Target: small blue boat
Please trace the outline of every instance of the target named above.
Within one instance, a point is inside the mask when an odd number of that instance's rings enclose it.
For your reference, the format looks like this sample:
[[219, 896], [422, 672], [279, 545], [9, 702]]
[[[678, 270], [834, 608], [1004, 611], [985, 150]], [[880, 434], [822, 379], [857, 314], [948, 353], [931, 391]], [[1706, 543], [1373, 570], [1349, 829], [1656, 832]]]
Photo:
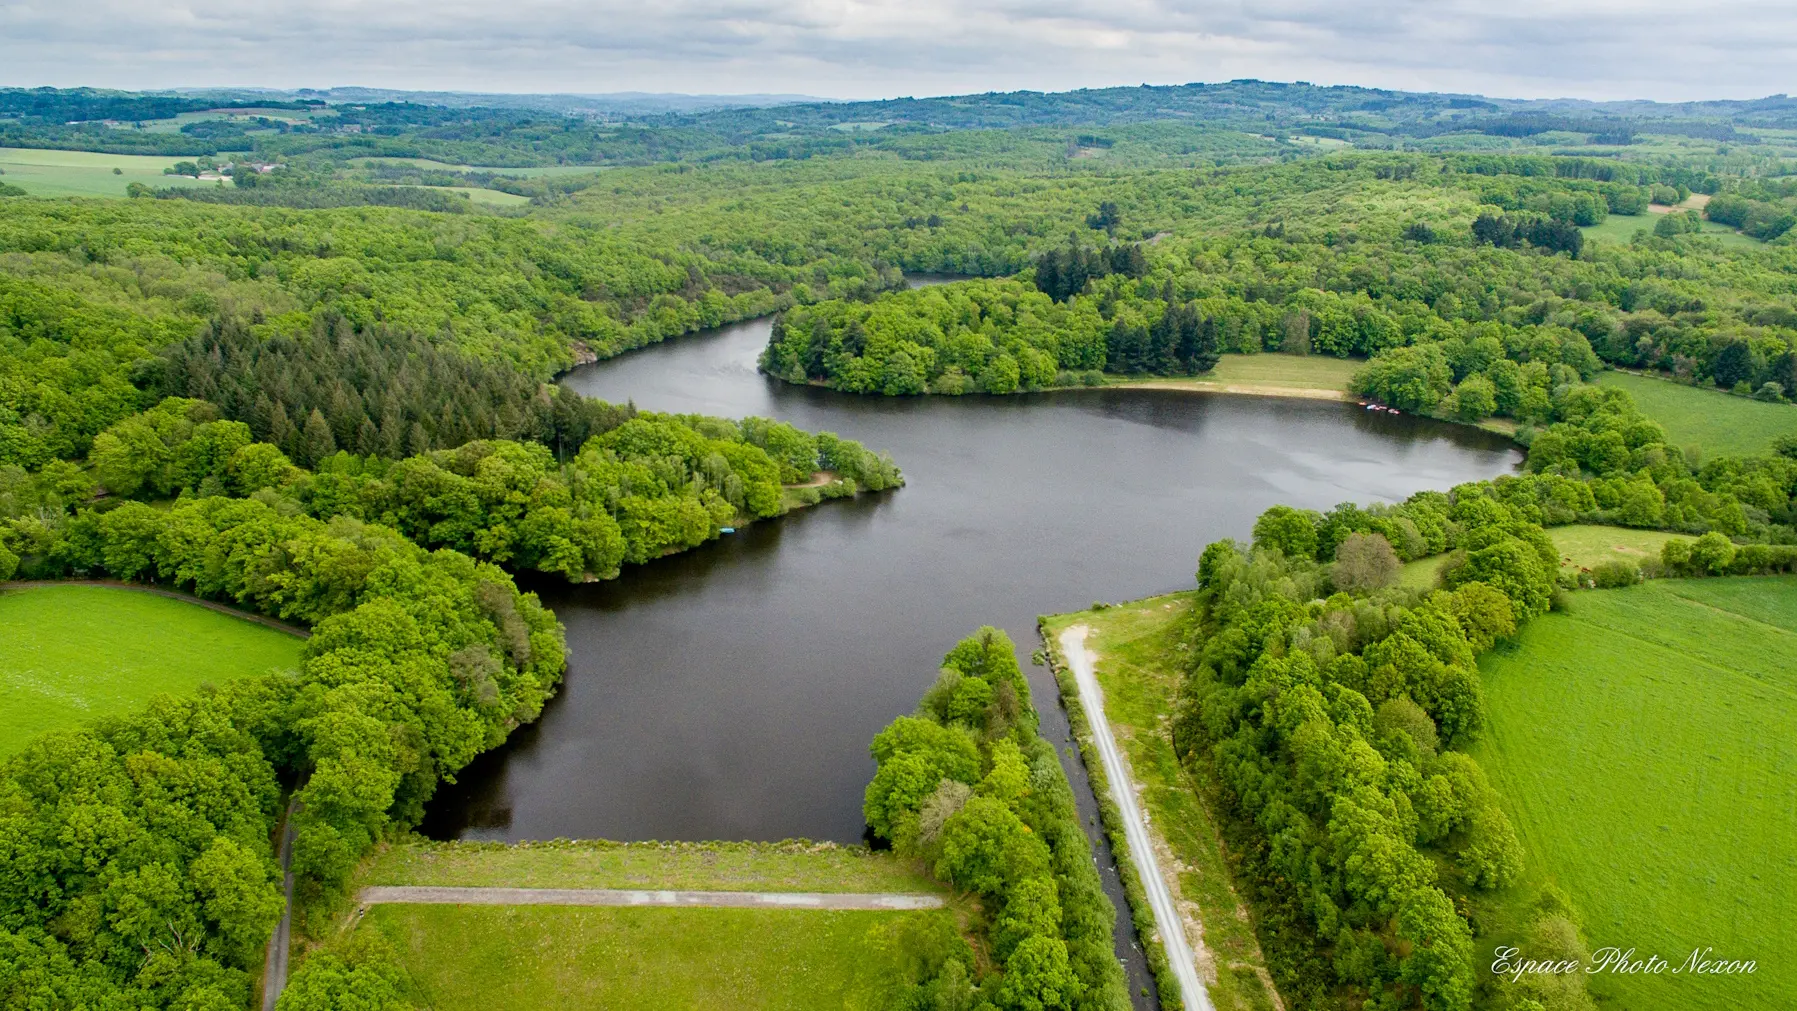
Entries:
[[721, 534], [732, 534], [736, 531], [734, 527], [723, 527], [719, 529]]

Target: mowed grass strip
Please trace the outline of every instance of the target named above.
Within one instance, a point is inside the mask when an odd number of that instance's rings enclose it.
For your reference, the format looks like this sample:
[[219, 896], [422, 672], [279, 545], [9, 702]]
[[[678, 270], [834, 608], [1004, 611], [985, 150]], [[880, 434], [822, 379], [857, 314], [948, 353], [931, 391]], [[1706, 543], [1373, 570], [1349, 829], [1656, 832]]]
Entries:
[[1599, 374], [1598, 384], [1627, 390], [1643, 412], [1666, 429], [1670, 443], [1681, 448], [1697, 447], [1705, 460], [1722, 455], [1742, 455], [1768, 452], [1776, 437], [1797, 434], [1797, 405], [1762, 402], [1708, 388], [1689, 386], [1666, 379], [1611, 370]]
[[99, 716], [131, 712], [157, 693], [188, 693], [203, 685], [298, 666], [302, 640], [292, 635], [183, 601], [120, 588], [81, 586], [52, 586], [0, 591], [0, 756], [14, 754], [40, 733], [76, 726]]
[[1341, 359], [1326, 355], [1301, 356], [1275, 353], [1253, 354], [1228, 353], [1221, 356], [1213, 371], [1198, 376], [1173, 378], [1143, 377], [1126, 380], [1126, 385], [1161, 388], [1217, 389], [1226, 385], [1256, 390], [1303, 390], [1326, 391], [1346, 396], [1349, 382], [1354, 372], [1365, 364], [1364, 360]]
[[1178, 867], [1178, 899], [1195, 906], [1202, 929], [1201, 967], [1213, 1003], [1221, 1011], [1257, 1011], [1274, 1007], [1260, 975], [1265, 965], [1247, 911], [1233, 890], [1220, 839], [1205, 803], [1181, 768], [1173, 749], [1168, 727], [1183, 676], [1176, 666], [1178, 635], [1192, 608], [1195, 592], [1182, 592], [1095, 610], [1054, 616], [1045, 620], [1052, 644], [1066, 627], [1084, 623], [1091, 631], [1085, 644], [1098, 655], [1094, 670], [1104, 694], [1106, 714], [1138, 786], [1151, 831], [1165, 842], [1173, 860], [1162, 854], [1162, 865]]
[[381, 848], [364, 866], [357, 879], [358, 886], [379, 885], [542, 888], [657, 889], [786, 892], [873, 892], [926, 893], [946, 890], [927, 874], [920, 861], [903, 859], [891, 853], [829, 843], [679, 842], [622, 843], [594, 840], [514, 843], [444, 842], [410, 839]]
[[549, 1008], [602, 1008], [612, 1011], [680, 1009], [860, 1009], [877, 1007], [890, 978], [893, 959], [883, 941], [904, 917], [953, 917], [948, 910], [914, 913], [796, 910], [391, 905], [372, 907], [358, 929], [377, 931], [393, 944], [427, 1006], [440, 1011], [532, 1011]]
[[1753, 975], [1590, 975], [1590, 989], [1613, 1009], [1704, 1011], [1797, 1007], [1797, 935], [1788, 922], [1797, 887], [1797, 659], [1797, 577], [1649, 582], [1635, 588], [1575, 594], [1566, 609], [1532, 622], [1513, 646], [1490, 653], [1481, 662], [1491, 726], [1474, 752], [1498, 786], [1533, 863], [1572, 898], [1593, 947], [1614, 945], [1681, 964], [1694, 948], [1714, 947], [1714, 956], [1757, 961]]

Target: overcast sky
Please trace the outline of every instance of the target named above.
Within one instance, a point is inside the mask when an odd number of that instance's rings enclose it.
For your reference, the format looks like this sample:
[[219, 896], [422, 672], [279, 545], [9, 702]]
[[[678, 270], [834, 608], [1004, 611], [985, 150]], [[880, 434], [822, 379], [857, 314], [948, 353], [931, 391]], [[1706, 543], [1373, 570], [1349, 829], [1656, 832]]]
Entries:
[[262, 0], [0, 0], [0, 83], [17, 86], [88, 85], [133, 89], [183, 86], [374, 87], [503, 92], [797, 93], [847, 98], [1217, 81], [1243, 77], [1527, 97], [1695, 99], [1755, 97], [1797, 89], [1797, 3], [1731, 0], [1194, 0], [910, 0], [880, 3], [847, 0]]

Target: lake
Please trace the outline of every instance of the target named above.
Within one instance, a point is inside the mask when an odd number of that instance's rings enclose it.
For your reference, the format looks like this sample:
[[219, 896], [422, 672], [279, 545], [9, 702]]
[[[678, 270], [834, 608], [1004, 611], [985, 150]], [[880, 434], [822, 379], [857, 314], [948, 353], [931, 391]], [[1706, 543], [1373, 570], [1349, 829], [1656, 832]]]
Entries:
[[[809, 430], [829, 430], [893, 454], [907, 475], [907, 488], [806, 509], [596, 584], [530, 583], [568, 628], [567, 682], [539, 720], [470, 768], [434, 802], [425, 830], [434, 836], [479, 839], [862, 839], [861, 794], [873, 771], [867, 743], [886, 722], [913, 709], [952, 643], [986, 623], [1009, 631], [1025, 663], [1036, 645], [1035, 616], [1190, 587], [1202, 547], [1220, 537], [1246, 538], [1256, 515], [1275, 502], [1326, 510], [1337, 503], [1386, 501], [1512, 470], [1521, 456], [1508, 440], [1471, 428], [1369, 411], [1344, 403], [1151, 390], [1081, 390], [1006, 397], [924, 398], [862, 397], [779, 383], [755, 371], [771, 325], [765, 319], [688, 337], [580, 368], [563, 379], [578, 392], [651, 410], [776, 418]], [[1051, 677], [1040, 667], [1029, 671], [1046, 734], [1066, 736]]]

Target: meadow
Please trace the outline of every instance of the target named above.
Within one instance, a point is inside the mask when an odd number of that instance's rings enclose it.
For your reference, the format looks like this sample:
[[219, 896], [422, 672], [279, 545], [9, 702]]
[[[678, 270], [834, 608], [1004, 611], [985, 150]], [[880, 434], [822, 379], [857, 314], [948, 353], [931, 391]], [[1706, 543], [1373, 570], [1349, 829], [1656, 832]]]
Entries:
[[[1580, 228], [1587, 239], [1595, 239], [1618, 245], [1629, 245], [1637, 231], [1646, 230], [1650, 235], [1659, 219], [1659, 214], [1651, 213], [1637, 215], [1610, 215], [1600, 224]], [[1702, 222], [1701, 236], [1718, 240], [1725, 249], [1760, 249], [1765, 247], [1765, 243], [1728, 226], [1707, 220]]]
[[952, 918], [948, 910], [915, 913], [697, 908], [504, 907], [429, 905], [381, 905], [369, 910], [359, 929], [376, 931], [392, 943], [426, 1005], [441, 1011], [559, 1008], [659, 1009], [860, 1009], [878, 1006], [896, 965], [886, 938], [908, 918]]
[[167, 156], [119, 155], [87, 152], [39, 149], [0, 148], [0, 183], [17, 186], [33, 197], [127, 197], [127, 186], [134, 182], [153, 187], [182, 186], [218, 186], [218, 181], [164, 175], [163, 170], [186, 158]]
[[1797, 1005], [1797, 935], [1787, 927], [1789, 906], [1797, 891], [1797, 860], [1788, 837], [1797, 800], [1797, 577], [1749, 578], [1655, 581], [1634, 588], [1573, 594], [1565, 610], [1536, 620], [1513, 643], [1487, 654], [1481, 661], [1490, 727], [1473, 751], [1498, 788], [1538, 876], [1563, 890], [1579, 913], [1591, 947], [1616, 945], [1680, 965], [1694, 949], [1714, 947], [1714, 957], [1757, 961], [1752, 975], [1588, 975], [1591, 990], [1613, 1011], [1785, 1008]]
[[1753, 400], [1711, 388], [1689, 386], [1665, 379], [1609, 369], [1598, 376], [1597, 383], [1626, 390], [1643, 412], [1666, 428], [1671, 445], [1699, 448], [1705, 459], [1719, 455], [1761, 453], [1767, 451], [1778, 436], [1797, 435], [1797, 406]]
[[[1562, 571], [1593, 568], [1600, 562], [1621, 560], [1639, 562], [1649, 557], [1658, 557], [1663, 544], [1676, 535], [1669, 532], [1587, 524], [1548, 528], [1547, 532], [1562, 555]], [[1398, 584], [1412, 588], [1425, 589], [1434, 587], [1437, 573], [1447, 556], [1434, 555], [1406, 563], [1400, 570]]]
[[1124, 381], [1127, 385], [1166, 388], [1216, 389], [1227, 386], [1254, 392], [1277, 392], [1287, 390], [1312, 390], [1346, 394], [1352, 374], [1364, 364], [1364, 360], [1337, 358], [1329, 355], [1251, 354], [1221, 354], [1215, 369], [1194, 378], [1154, 378]]
[[67, 585], [10, 590], [0, 594], [0, 757], [16, 752], [40, 733], [76, 726], [95, 717], [133, 712], [155, 694], [190, 692], [203, 685], [298, 666], [302, 641], [296, 636], [182, 601], [121, 588]]

